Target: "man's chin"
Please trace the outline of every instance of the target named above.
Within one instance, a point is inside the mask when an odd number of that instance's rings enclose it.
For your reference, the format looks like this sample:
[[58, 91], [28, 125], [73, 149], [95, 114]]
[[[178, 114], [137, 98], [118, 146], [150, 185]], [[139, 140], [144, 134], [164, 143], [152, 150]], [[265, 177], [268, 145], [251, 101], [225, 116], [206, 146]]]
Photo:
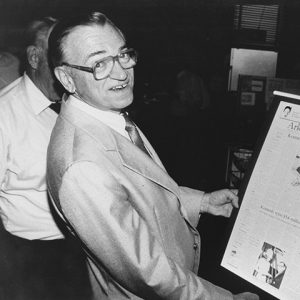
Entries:
[[126, 97], [122, 97], [118, 102], [118, 107], [120, 104], [120, 109], [123, 109], [132, 104], [133, 100], [133, 95], [131, 95], [133, 94], [129, 95]]

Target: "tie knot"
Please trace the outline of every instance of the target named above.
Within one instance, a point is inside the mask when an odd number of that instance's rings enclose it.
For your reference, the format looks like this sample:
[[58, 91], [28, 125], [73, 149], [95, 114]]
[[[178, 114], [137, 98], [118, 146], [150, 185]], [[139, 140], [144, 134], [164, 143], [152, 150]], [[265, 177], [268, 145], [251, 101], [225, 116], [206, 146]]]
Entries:
[[127, 131], [131, 131], [135, 129], [136, 129], [136, 127], [134, 123], [131, 119], [127, 113], [124, 113], [122, 114], [124, 118], [126, 123], [125, 130]]
[[122, 114], [125, 120], [126, 124], [125, 129], [128, 133], [130, 140], [139, 148], [148, 155], [150, 156], [149, 153], [146, 148], [136, 126], [127, 113], [124, 113]]

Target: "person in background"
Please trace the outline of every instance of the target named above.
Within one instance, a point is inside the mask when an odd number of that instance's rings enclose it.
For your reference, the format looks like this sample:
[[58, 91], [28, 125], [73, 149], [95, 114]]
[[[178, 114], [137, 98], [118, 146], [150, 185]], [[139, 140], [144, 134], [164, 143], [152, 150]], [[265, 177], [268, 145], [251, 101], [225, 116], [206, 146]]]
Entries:
[[166, 163], [171, 167], [167, 168], [178, 182], [183, 182], [189, 186], [204, 189], [209, 189], [209, 185], [211, 181], [216, 182], [216, 174], [211, 170], [218, 169], [217, 162], [217, 155], [211, 155], [218, 148], [217, 133], [214, 114], [210, 104], [210, 97], [204, 81], [201, 74], [206, 73], [201, 67], [205, 64], [197, 63], [193, 59], [184, 63], [182, 67], [176, 76], [174, 94], [170, 103], [169, 116], [172, 130], [169, 130], [171, 136], [170, 147], [172, 147], [172, 151], [167, 157]]
[[78, 299], [85, 300], [89, 299], [89, 282], [85, 259], [78, 244], [68, 233], [63, 231], [54, 219], [48, 199], [46, 180], [46, 158], [47, 148], [51, 133], [57, 117], [57, 112], [51, 109], [53, 105], [61, 96], [54, 76], [48, 65], [48, 35], [57, 21], [50, 17], [44, 17], [30, 23], [25, 33], [26, 45], [26, 70], [23, 76], [11, 84], [9, 89], [0, 97], [0, 215], [3, 223], [0, 230], [0, 298], [6, 300], [71, 300]]
[[8, 49], [0, 49], [0, 91], [12, 82], [21, 76], [21, 65], [19, 57], [15, 55]]
[[171, 106], [172, 112], [175, 116], [176, 115], [183, 117], [189, 117], [194, 116], [199, 111], [207, 109], [210, 105], [210, 98], [206, 87], [203, 80], [199, 74], [197, 74], [193, 67], [192, 68], [191, 63], [187, 63], [185, 67], [177, 74], [176, 79], [176, 88], [174, 100]]
[[95, 299], [211, 299], [259, 299], [256, 295], [245, 293], [234, 296], [230, 292], [202, 279], [197, 276], [200, 253], [200, 236], [196, 229], [200, 213], [208, 213], [229, 217], [233, 208], [238, 206], [238, 197], [231, 191], [226, 189], [206, 194], [186, 187], [179, 187], [167, 173], [155, 151], [142, 133], [130, 119], [124, 110], [133, 102], [134, 68], [137, 61], [136, 51], [129, 47], [122, 32], [104, 15], [97, 11], [63, 20], [56, 25], [49, 38], [49, 52], [53, 63], [56, 76], [69, 93], [68, 99], [62, 103], [62, 110], [54, 128], [48, 149], [47, 178], [51, 198], [63, 220], [73, 234], [79, 238], [84, 246], [88, 257]]

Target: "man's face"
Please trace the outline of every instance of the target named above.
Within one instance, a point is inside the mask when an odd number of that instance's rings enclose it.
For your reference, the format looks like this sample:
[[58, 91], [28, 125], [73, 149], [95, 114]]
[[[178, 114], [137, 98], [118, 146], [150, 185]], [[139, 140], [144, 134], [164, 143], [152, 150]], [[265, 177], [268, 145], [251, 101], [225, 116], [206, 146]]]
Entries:
[[283, 272], [285, 269], [286, 268], [284, 263], [282, 262], [281, 261], [278, 265], [278, 273]]
[[268, 249], [266, 252], [266, 257], [267, 261], [270, 261], [273, 257], [273, 250], [272, 249]]
[[[66, 69], [73, 79], [76, 92], [86, 103], [101, 110], [119, 111], [132, 103], [133, 99], [133, 95], [134, 75], [133, 68], [127, 69], [123, 69], [116, 60], [110, 74], [107, 78], [99, 80], [95, 80], [93, 74], [65, 66]], [[63, 46], [65, 53], [65, 62], [71, 64], [92, 67], [98, 61], [109, 56], [115, 56], [122, 50], [126, 49], [125, 45], [125, 41], [122, 35], [112, 26], [108, 24], [104, 26], [95, 25], [91, 26], [78, 26], [67, 37]]]

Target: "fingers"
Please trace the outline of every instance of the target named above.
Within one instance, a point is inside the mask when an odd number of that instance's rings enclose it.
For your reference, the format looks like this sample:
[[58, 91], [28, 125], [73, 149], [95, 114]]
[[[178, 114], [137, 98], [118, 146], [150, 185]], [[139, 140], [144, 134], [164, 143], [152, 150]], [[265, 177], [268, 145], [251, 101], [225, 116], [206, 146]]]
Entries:
[[237, 196], [238, 194], [238, 189], [231, 189], [229, 190]]
[[238, 208], [239, 206], [238, 199], [237, 195], [233, 200], [232, 198], [232, 203], [233, 207]]
[[231, 215], [233, 208], [232, 206], [228, 206], [227, 209], [227, 210], [224, 216], [225, 217], [229, 218]]
[[228, 190], [228, 197], [231, 201], [233, 207], [237, 208], [239, 207], [238, 200], [239, 200], [237, 195], [238, 191], [239, 190], [233, 189], [232, 190]]

